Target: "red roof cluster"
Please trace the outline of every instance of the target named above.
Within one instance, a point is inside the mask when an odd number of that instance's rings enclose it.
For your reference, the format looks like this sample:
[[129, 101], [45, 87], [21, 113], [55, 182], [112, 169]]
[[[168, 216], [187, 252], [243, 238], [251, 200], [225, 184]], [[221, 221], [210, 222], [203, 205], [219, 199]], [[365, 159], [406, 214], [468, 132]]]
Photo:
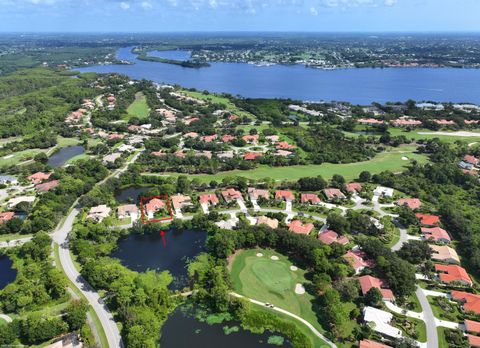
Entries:
[[14, 219], [13, 218], [15, 214], [14, 212], [2, 212], [4, 213], [0, 213], [0, 224], [4, 224], [3, 223], [12, 219]]
[[225, 142], [229, 142], [235, 139], [235, 137], [231, 135], [227, 135], [229, 134], [222, 136], [221, 140], [223, 141], [221, 142], [227, 143]]

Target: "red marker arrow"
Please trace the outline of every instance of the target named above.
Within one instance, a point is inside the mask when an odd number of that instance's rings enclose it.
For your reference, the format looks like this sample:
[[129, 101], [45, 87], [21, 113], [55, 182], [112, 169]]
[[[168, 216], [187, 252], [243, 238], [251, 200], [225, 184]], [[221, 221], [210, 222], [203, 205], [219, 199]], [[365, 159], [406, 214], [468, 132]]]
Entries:
[[165, 249], [166, 247], [165, 233], [162, 229], [162, 231], [160, 231], [160, 235], [162, 238], [164, 246]]

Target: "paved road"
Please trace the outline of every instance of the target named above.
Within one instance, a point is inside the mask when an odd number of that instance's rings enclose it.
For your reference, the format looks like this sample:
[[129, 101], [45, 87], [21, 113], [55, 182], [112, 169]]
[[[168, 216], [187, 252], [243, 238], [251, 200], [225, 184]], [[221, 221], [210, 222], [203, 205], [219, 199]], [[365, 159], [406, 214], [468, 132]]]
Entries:
[[401, 249], [403, 245], [403, 244], [407, 242], [409, 238], [408, 237], [407, 230], [404, 228], [400, 226], [396, 226], [399, 228], [400, 233], [400, 237], [397, 243], [391, 247], [392, 252], [393, 251], [397, 251]]
[[59, 257], [61, 265], [67, 276], [83, 294], [99, 318], [107, 337], [109, 347], [113, 348], [122, 347], [121, 335], [112, 315], [95, 290], [87, 283], [76, 269], [70, 254], [68, 242], [68, 235], [72, 229], [75, 218], [79, 212], [78, 208], [74, 208], [67, 217], [64, 223], [58, 226], [53, 235], [53, 239], [59, 246]]
[[[301, 322], [305, 325], [318, 337], [325, 341], [328, 345], [328, 346], [336, 348], [337, 346], [320, 333], [316, 328], [307, 321], [300, 317], [292, 313], [280, 308], [275, 306], [275, 307], [269, 309], [271, 309], [289, 316]], [[265, 307], [266, 307], [266, 303], [249, 298], [243, 296], [239, 294], [232, 292], [230, 294], [238, 298], [244, 298], [255, 304]], [[315, 348], [319, 348], [321, 347], [317, 347]]]
[[430, 305], [425, 294], [424, 293], [421, 287], [417, 285], [416, 295], [419, 301], [422, 308], [424, 319], [425, 324], [426, 322], [427, 338], [427, 345], [426, 343], [427, 348], [437, 348], [439, 343], [437, 329], [436, 320]]

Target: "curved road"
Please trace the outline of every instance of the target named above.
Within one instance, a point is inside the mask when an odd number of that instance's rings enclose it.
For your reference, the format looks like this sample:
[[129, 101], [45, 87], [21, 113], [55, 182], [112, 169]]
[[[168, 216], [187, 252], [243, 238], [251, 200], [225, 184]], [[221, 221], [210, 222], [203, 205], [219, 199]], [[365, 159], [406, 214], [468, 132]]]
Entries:
[[[300, 317], [292, 313], [278, 307], [274, 306], [269, 308], [289, 316], [301, 322], [305, 325], [318, 337], [323, 340], [331, 347], [336, 348], [337, 346], [320, 333], [314, 326], [307, 321]], [[246, 297], [236, 293], [235, 292], [231, 292], [230, 294], [235, 297], [239, 298], [243, 298], [255, 304], [265, 307], [266, 303], [249, 298]]]
[[70, 254], [68, 242], [68, 235], [72, 229], [75, 218], [80, 211], [74, 207], [67, 217], [64, 223], [58, 226], [53, 235], [53, 239], [59, 246], [59, 257], [61, 265], [70, 281], [80, 290], [94, 310], [100, 320], [108, 341], [108, 346], [112, 348], [122, 347], [121, 335], [112, 315], [95, 290], [87, 283], [76, 269]]

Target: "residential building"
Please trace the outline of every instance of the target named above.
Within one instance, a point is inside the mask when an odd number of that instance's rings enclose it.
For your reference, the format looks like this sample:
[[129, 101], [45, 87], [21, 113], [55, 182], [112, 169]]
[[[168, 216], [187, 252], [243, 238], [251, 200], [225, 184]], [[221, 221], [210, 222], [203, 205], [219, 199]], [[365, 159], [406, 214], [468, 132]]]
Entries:
[[0, 214], [0, 224], [2, 224], [8, 221], [9, 221], [14, 218], [15, 214], [14, 212], [3, 212], [1, 213]]
[[323, 190], [324, 193], [328, 200], [329, 199], [345, 199], [346, 197], [339, 189], [335, 188], [327, 188]]
[[358, 274], [362, 272], [365, 268], [369, 268], [373, 267], [374, 263], [370, 260], [366, 260], [366, 254], [363, 252], [357, 249], [358, 250], [351, 250], [342, 256], [348, 264], [350, 264], [355, 271], [355, 274]]
[[383, 197], [387, 197], [389, 198], [393, 197], [394, 193], [394, 192], [393, 188], [383, 187], [384, 186], [379, 186], [375, 188], [374, 192], [373, 192], [375, 196]]
[[464, 312], [472, 312], [476, 314], [480, 315], [480, 295], [469, 293], [462, 291], [451, 291], [451, 295], [452, 299], [461, 303], [462, 303], [462, 308]]
[[172, 205], [175, 211], [181, 211], [184, 207], [193, 205], [191, 197], [180, 194], [178, 194], [171, 197], [172, 203]]
[[56, 187], [60, 184], [59, 180], [53, 180], [51, 181], [39, 184], [38, 183], [35, 187], [38, 192], [46, 192]]
[[37, 172], [27, 177], [27, 181], [28, 179], [32, 184], [36, 185], [46, 180], [50, 177], [52, 173]]
[[478, 166], [479, 162], [479, 159], [472, 155], [466, 155], [463, 157], [463, 161], [467, 163], [471, 164], [475, 166]]
[[439, 261], [444, 263], [453, 264], [460, 264], [460, 260], [456, 250], [448, 246], [442, 245], [430, 245], [431, 251], [432, 249], [432, 254], [431, 258], [436, 261]]
[[108, 217], [112, 209], [105, 205], [100, 205], [98, 206], [92, 207], [89, 211], [88, 216], [87, 214], [87, 219], [91, 219], [100, 222], [105, 218]]
[[312, 230], [313, 230], [314, 226], [312, 223], [305, 223], [305, 225], [302, 221], [298, 220], [294, 220], [289, 223], [288, 228], [289, 226], [289, 231], [297, 234], [308, 235], [309, 235]]
[[364, 125], [368, 125], [372, 126], [375, 125], [384, 124], [384, 122], [385, 121], [372, 118], [370, 118], [364, 119], [366, 118], [361, 118], [357, 120], [357, 122]]
[[20, 203], [24, 203], [23, 202], [31, 204], [35, 201], [36, 197], [34, 196], [18, 196], [20, 197], [15, 197], [10, 199], [7, 203], [7, 208], [10, 209], [14, 208], [16, 206]]
[[435, 264], [435, 270], [438, 274], [438, 276], [441, 282], [446, 284], [455, 283], [459, 283], [468, 286], [472, 286], [473, 282], [468, 274], [465, 269], [457, 265], [449, 265]]
[[392, 347], [387, 345], [376, 342], [377, 341], [367, 340], [366, 339], [359, 342], [359, 348], [392, 348]]
[[230, 188], [226, 190], [221, 192], [222, 195], [224, 199], [227, 203], [234, 201], [241, 200], [243, 200], [242, 193], [232, 188]]
[[259, 225], [266, 225], [273, 229], [279, 228], [278, 227], [279, 222], [278, 220], [273, 218], [274, 219], [269, 218], [266, 216], [259, 216], [257, 219], [256, 224]]
[[420, 206], [421, 208], [422, 202], [417, 198], [402, 198], [398, 200], [397, 199], [396, 204], [399, 206], [406, 206], [413, 210], [418, 209]]
[[117, 215], [119, 219], [123, 219], [130, 218], [132, 222], [137, 220], [139, 217], [139, 211], [138, 207], [134, 204], [126, 204], [128, 205], [123, 205], [118, 207], [117, 210]]
[[281, 200], [293, 202], [295, 199], [294, 193], [292, 191], [284, 190], [277, 190], [275, 193], [275, 200]]
[[244, 154], [244, 160], [249, 160], [247, 161], [253, 160], [257, 160], [255, 159], [259, 158], [263, 156], [263, 153], [257, 152], [248, 152]]
[[166, 203], [162, 200], [157, 198], [152, 198], [148, 203], [144, 205], [144, 210], [150, 220], [154, 218], [156, 213], [160, 211], [166, 207]]
[[0, 184], [5, 185], [17, 185], [18, 183], [17, 177], [16, 179], [15, 177], [8, 175], [0, 175]]
[[425, 240], [434, 242], [436, 243], [447, 244], [451, 242], [451, 239], [447, 231], [439, 227], [435, 227], [431, 228], [427, 227], [422, 227], [421, 230], [422, 235]]
[[208, 194], [203, 194], [199, 196], [199, 201], [201, 205], [206, 204], [206, 205], [210, 204], [214, 206], [218, 204], [219, 202], [218, 198], [215, 193], [210, 193]]
[[416, 213], [418, 214], [415, 214], [418, 219], [420, 219], [420, 224], [423, 226], [429, 227], [430, 226], [438, 226], [440, 222], [440, 218], [439, 216], [426, 214]]
[[469, 333], [480, 334], [480, 322], [479, 322], [466, 319], [464, 320], [465, 330], [465, 331]]
[[259, 139], [259, 135], [257, 134], [253, 135], [246, 135], [241, 138], [247, 143], [250, 144], [257, 144]]
[[468, 340], [470, 347], [476, 348], [480, 348], [480, 337], [475, 335], [467, 334], [466, 336]]
[[363, 309], [364, 321], [368, 323], [373, 323], [372, 328], [374, 331], [390, 338], [402, 338], [402, 332], [398, 329], [390, 324], [393, 318], [393, 314], [373, 307], [368, 306]]
[[318, 238], [318, 239], [325, 244], [330, 245], [333, 243], [337, 243], [343, 245], [345, 245], [349, 243], [349, 239], [348, 238], [344, 236], [339, 236], [335, 231], [329, 230], [319, 233]]
[[106, 163], [114, 163], [117, 159], [121, 157], [122, 154], [118, 152], [119, 153], [115, 153], [109, 154], [103, 157], [103, 162]]
[[276, 146], [276, 149], [280, 149], [287, 150], [294, 149], [297, 147], [294, 145], [292, 145], [285, 141], [281, 141], [283, 142], [279, 142]]
[[317, 194], [310, 193], [302, 193], [301, 196], [301, 203], [304, 204], [309, 203], [313, 204], [317, 204], [321, 203], [321, 201]]
[[365, 296], [372, 288], [377, 288], [380, 292], [382, 294], [383, 300], [391, 301], [395, 298], [392, 291], [387, 287], [385, 282], [379, 278], [373, 277], [369, 275], [365, 275], [358, 278], [360, 285], [362, 294]]
[[253, 187], [249, 187], [248, 190], [248, 192], [250, 199], [257, 200], [260, 198], [265, 198], [263, 199], [269, 200], [269, 195], [270, 197], [269, 191], [264, 189], [257, 189]]
[[350, 193], [358, 193], [362, 191], [363, 187], [361, 183], [354, 182], [346, 184], [346, 191]]

